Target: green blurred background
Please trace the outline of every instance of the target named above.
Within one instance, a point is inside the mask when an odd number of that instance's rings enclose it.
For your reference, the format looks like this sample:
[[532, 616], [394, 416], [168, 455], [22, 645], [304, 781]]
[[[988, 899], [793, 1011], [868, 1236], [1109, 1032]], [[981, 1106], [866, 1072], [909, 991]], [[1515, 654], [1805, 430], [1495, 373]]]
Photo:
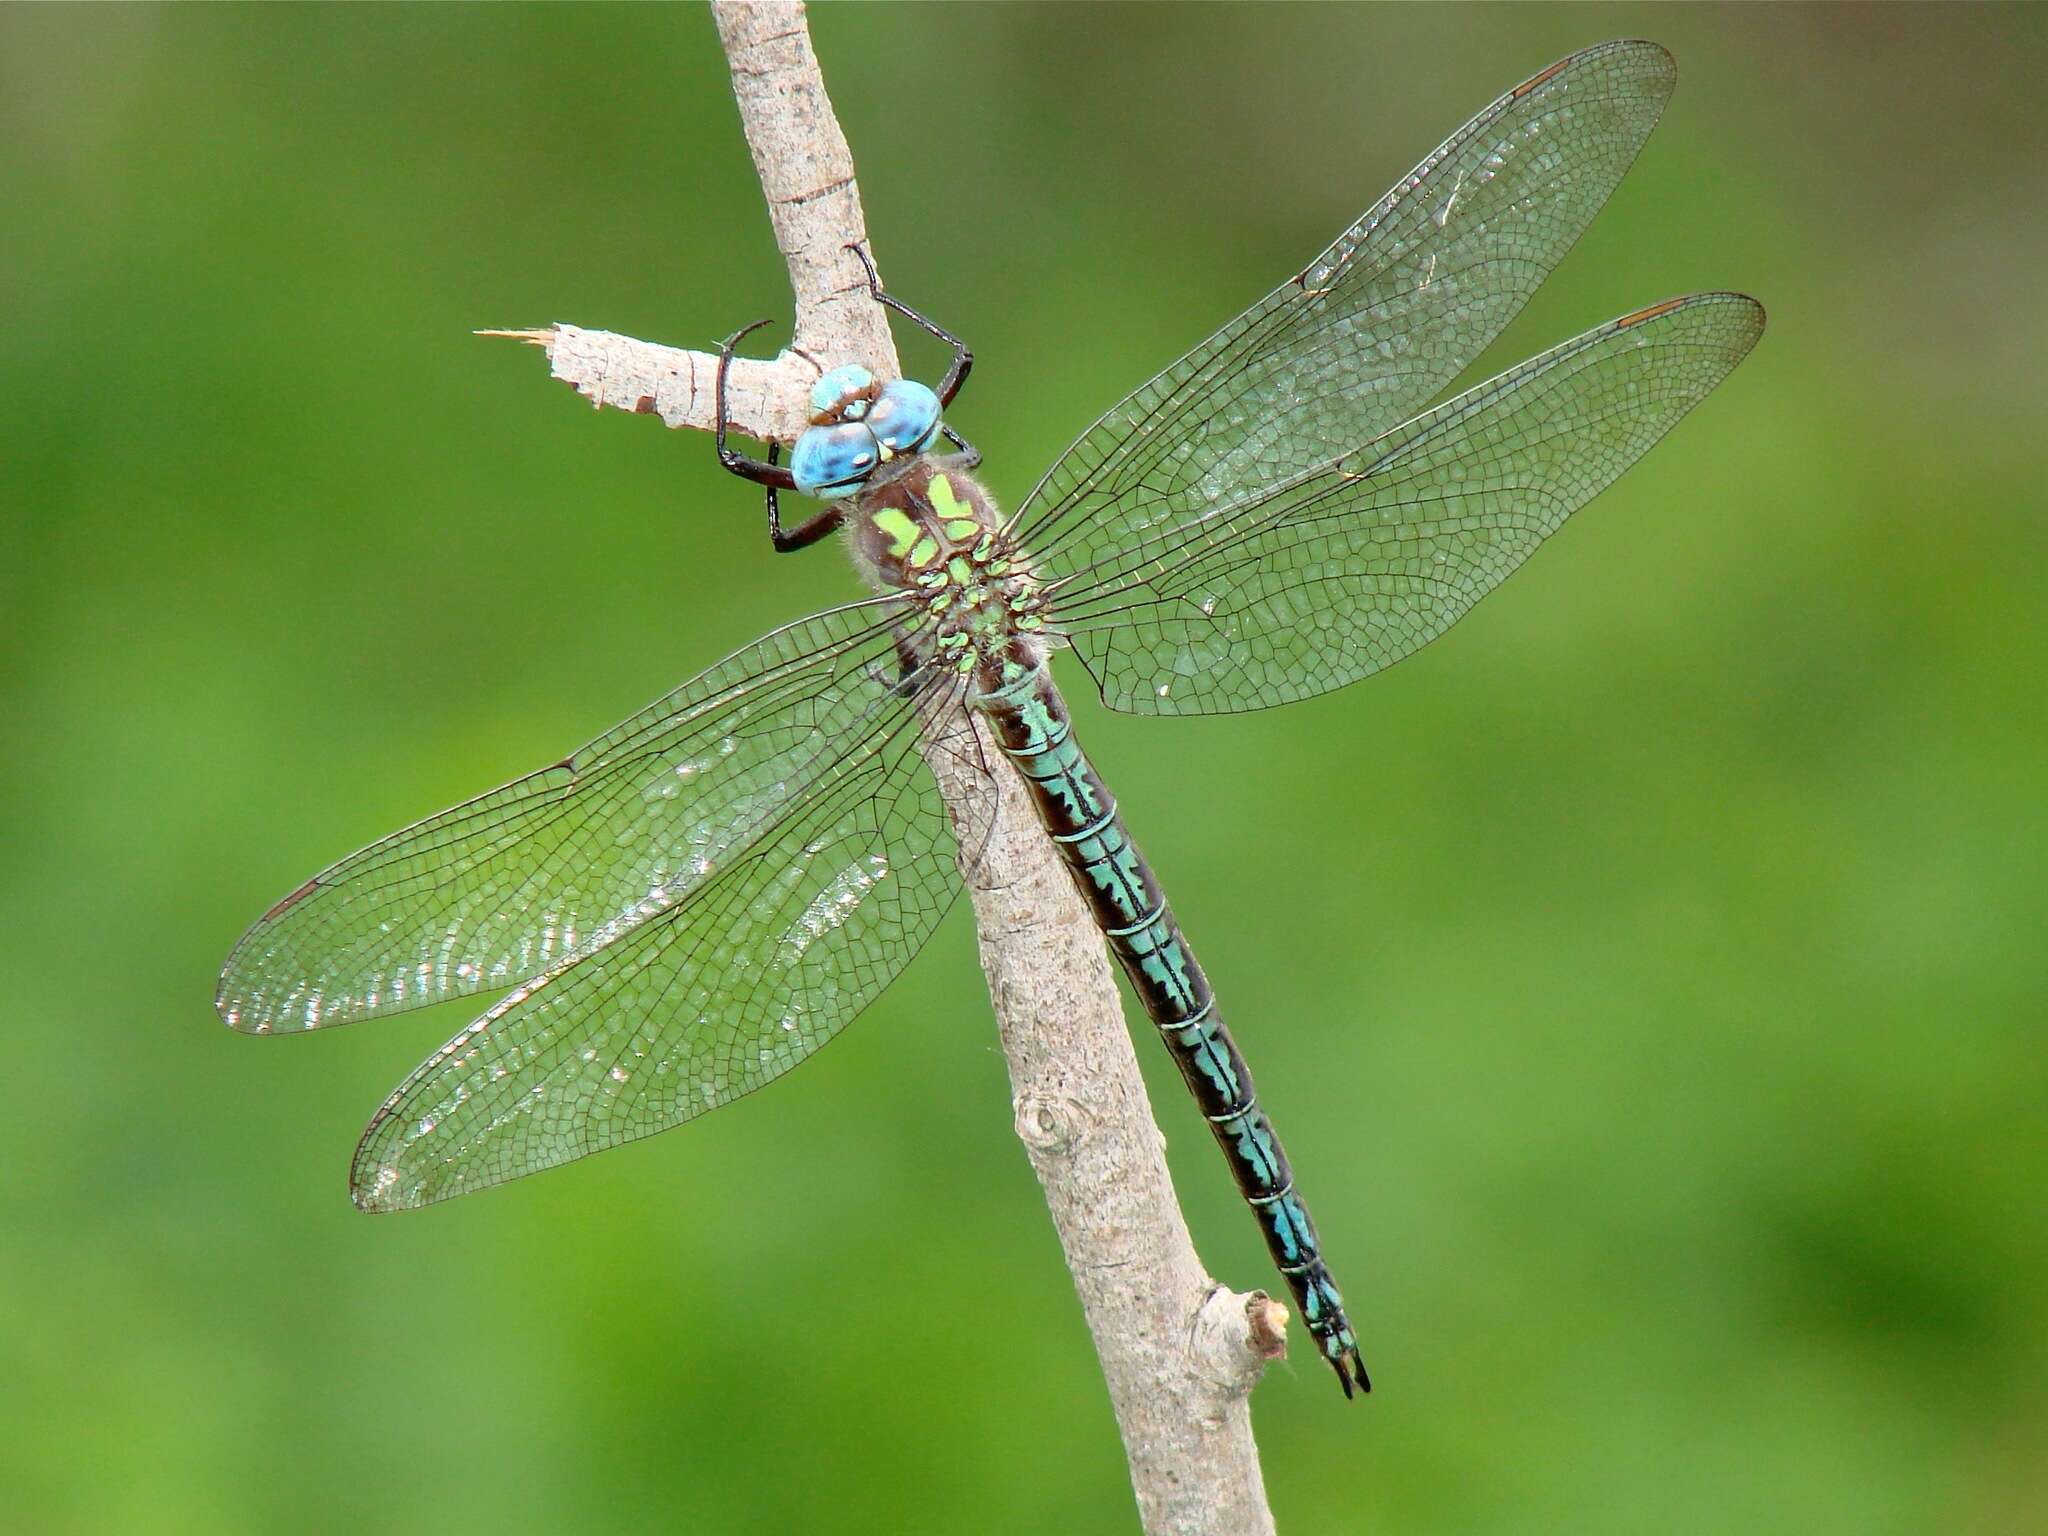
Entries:
[[[980, 366], [957, 415], [1011, 501], [1093, 413], [1296, 267], [1474, 109], [1566, 50], [1612, 35], [1656, 36], [1680, 57], [1682, 89], [1629, 183], [1487, 362], [1502, 363], [1665, 294], [1732, 285], [1765, 299], [1771, 333], [1715, 397], [1449, 640], [1370, 686], [1258, 717], [1082, 721], [1238, 1021], [1361, 1319], [1379, 1392], [1347, 1407], [1302, 1342], [1255, 1399], [1275, 1512], [1288, 1531], [2038, 1531], [2048, 1499], [2043, 732], [2048, 29], [2041, 10], [1017, 8], [822, 8], [813, 25], [891, 283], [973, 340]], [[717, 471], [706, 439], [583, 407], [530, 352], [468, 331], [563, 320], [699, 347], [788, 301], [707, 13], [692, 8], [61, 9], [0, 10], [0, 779], [6, 1102], [0, 1132], [0, 1524], [12, 1531], [1124, 1531], [1135, 1524], [1109, 1408], [1010, 1110], [964, 909], [823, 1063], [685, 1132], [410, 1218], [365, 1221], [344, 1196], [352, 1140], [386, 1090], [468, 1015], [458, 1007], [287, 1044], [231, 1036], [211, 1013], [213, 973], [242, 926], [315, 867], [400, 823], [555, 756], [774, 622], [852, 594], [843, 560], [773, 558], [754, 495]], [[1255, 1235], [1160, 1051], [1141, 1040], [1188, 1214], [1212, 1270], [1242, 1287], [1270, 1278]]]

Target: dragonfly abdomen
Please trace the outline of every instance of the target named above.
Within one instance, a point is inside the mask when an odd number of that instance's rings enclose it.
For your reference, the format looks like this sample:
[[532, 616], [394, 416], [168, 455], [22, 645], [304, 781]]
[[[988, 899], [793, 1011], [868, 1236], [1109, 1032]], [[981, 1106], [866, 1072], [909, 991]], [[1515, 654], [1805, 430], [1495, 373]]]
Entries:
[[972, 700], [990, 724], [998, 745], [1022, 773], [1040, 817], [1120, 964], [1169, 1050], [1231, 1168], [1240, 1192], [1257, 1217], [1274, 1263], [1289, 1285], [1311, 1334], [1350, 1394], [1354, 1384], [1370, 1389], [1355, 1338], [1277, 1133], [1259, 1104], [1252, 1076], [1221, 1017], [1211, 986], [1180, 929], [1153, 871], [1131, 839], [1113, 797], [1078, 744], [1063, 703], [1044, 665], [1027, 657], [980, 676]]

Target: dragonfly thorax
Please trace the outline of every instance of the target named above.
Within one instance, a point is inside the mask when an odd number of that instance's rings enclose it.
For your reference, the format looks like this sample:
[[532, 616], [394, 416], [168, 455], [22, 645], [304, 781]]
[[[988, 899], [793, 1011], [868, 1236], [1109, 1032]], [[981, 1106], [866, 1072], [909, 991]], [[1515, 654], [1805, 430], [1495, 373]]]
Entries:
[[856, 559], [873, 586], [913, 597], [918, 615], [914, 641], [925, 654], [956, 665], [963, 674], [1013, 653], [1020, 638], [1036, 653], [1036, 637], [1044, 628], [1044, 595], [1026, 563], [1005, 535], [999, 513], [985, 491], [952, 461], [920, 456], [873, 480], [849, 517]]

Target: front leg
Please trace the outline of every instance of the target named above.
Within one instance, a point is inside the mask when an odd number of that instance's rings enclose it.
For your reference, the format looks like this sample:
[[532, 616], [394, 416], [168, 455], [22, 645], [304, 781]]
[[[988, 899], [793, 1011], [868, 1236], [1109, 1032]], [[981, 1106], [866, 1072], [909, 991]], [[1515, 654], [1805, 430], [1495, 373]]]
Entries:
[[779, 444], [771, 440], [766, 461], [754, 459], [728, 447], [727, 379], [730, 362], [739, 340], [770, 322], [763, 320], [743, 328], [727, 339], [721, 347], [716, 382], [716, 449], [721, 465], [730, 472], [764, 487], [772, 548], [779, 553], [803, 549], [834, 532], [843, 520], [842, 508], [835, 503], [787, 532], [780, 525], [778, 491], [797, 488], [792, 472], [779, 464]]

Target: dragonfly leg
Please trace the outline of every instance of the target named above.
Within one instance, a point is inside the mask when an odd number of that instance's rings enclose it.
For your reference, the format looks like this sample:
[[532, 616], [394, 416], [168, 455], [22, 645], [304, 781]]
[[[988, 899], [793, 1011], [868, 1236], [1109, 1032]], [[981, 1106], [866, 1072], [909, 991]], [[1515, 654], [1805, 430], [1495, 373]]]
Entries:
[[766, 461], [754, 459], [728, 447], [727, 375], [732, 357], [739, 340], [769, 322], [763, 319], [734, 332], [721, 346], [716, 383], [716, 446], [720, 463], [730, 472], [764, 487], [771, 544], [778, 553], [802, 549], [837, 530], [844, 512], [836, 503], [790, 530], [783, 530], [779, 516], [778, 491], [795, 488], [796, 483], [790, 470], [779, 463], [780, 445], [771, 440]]
[[942, 424], [940, 431], [959, 451], [958, 459], [961, 469], [972, 470], [980, 465], [982, 458], [980, 451], [949, 426]]
[[[973, 355], [961, 339], [938, 325], [920, 312], [889, 294], [882, 287], [873, 265], [864, 249], [859, 244], [849, 244], [846, 248], [855, 254], [866, 272], [871, 298], [900, 314], [953, 349], [953, 358], [945, 375], [934, 388], [942, 407], [949, 405], [964, 384], [973, 364]], [[949, 431], [946, 435], [959, 444], [959, 439]]]
[[[843, 523], [844, 505], [836, 502], [808, 518], [792, 529], [786, 530], [780, 524], [777, 488], [771, 483], [766, 490], [769, 531], [773, 548], [780, 554], [803, 549], [836, 531]], [[770, 443], [767, 462], [772, 467], [777, 464], [780, 444]]]

